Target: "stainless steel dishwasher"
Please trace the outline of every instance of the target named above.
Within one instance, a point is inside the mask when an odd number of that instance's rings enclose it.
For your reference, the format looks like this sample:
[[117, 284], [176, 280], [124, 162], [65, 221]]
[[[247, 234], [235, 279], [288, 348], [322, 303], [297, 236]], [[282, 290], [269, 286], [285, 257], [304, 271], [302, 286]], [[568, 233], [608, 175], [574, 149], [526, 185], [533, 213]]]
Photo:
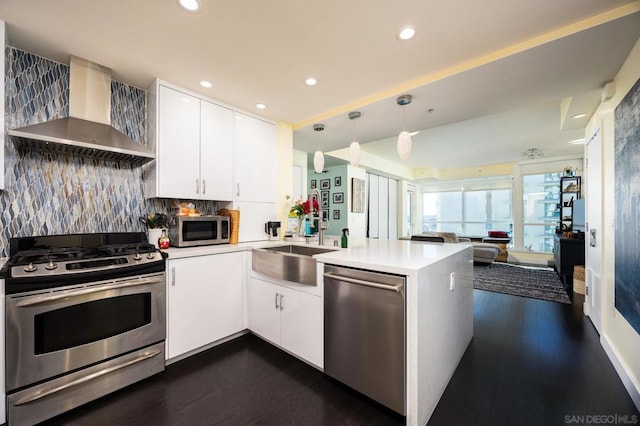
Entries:
[[405, 277], [349, 268], [326, 265], [324, 275], [324, 369], [325, 373], [393, 410], [406, 416], [406, 400], [405, 297]]

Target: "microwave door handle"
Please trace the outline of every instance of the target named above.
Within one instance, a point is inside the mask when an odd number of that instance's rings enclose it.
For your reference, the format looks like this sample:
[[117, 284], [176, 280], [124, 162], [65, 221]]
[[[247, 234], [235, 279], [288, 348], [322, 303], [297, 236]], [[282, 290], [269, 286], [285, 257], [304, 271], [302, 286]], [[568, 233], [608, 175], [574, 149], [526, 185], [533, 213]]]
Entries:
[[37, 305], [59, 300], [76, 297], [108, 290], [147, 285], [152, 284], [161, 283], [161, 279], [153, 278], [138, 279], [140, 280], [129, 281], [118, 284], [110, 284], [79, 290], [74, 290], [60, 294], [52, 295], [46, 295], [30, 297], [16, 303], [16, 307], [25, 307]]

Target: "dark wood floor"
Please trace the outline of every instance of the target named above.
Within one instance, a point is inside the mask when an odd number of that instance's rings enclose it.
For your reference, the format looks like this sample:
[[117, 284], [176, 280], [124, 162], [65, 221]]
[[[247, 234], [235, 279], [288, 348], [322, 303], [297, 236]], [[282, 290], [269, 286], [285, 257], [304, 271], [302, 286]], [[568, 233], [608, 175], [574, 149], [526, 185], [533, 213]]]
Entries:
[[[597, 334], [589, 321], [581, 314], [582, 296], [575, 295], [574, 306], [476, 290], [474, 295], [475, 335], [428, 425], [564, 425], [568, 416], [591, 415], [639, 415], [599, 343]], [[289, 424], [312, 425], [402, 424], [404, 419], [345, 387], [305, 364], [251, 335], [247, 335], [170, 366], [161, 374], [49, 421], [49, 425], [231, 425], [254, 424], [277, 425]]]

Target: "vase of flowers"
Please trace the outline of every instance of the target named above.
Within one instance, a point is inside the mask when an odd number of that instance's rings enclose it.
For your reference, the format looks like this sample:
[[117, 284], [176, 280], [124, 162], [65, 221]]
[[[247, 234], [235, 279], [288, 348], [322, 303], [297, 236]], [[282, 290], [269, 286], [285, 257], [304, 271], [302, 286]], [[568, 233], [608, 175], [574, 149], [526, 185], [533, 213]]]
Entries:
[[297, 218], [297, 224], [296, 229], [292, 229], [293, 233], [301, 237], [305, 236], [304, 222], [305, 216], [310, 216], [310, 220], [313, 220], [313, 215], [318, 212], [319, 206], [318, 202], [316, 198], [312, 198], [312, 200], [306, 200], [298, 199], [294, 200], [289, 196], [287, 194], [286, 198], [291, 204], [289, 212], [289, 218]]
[[148, 242], [154, 245], [158, 248], [160, 247], [159, 240], [168, 227], [168, 219], [166, 214], [160, 213], [151, 213], [146, 216], [140, 216], [140, 222], [144, 224], [146, 228], [147, 232]]

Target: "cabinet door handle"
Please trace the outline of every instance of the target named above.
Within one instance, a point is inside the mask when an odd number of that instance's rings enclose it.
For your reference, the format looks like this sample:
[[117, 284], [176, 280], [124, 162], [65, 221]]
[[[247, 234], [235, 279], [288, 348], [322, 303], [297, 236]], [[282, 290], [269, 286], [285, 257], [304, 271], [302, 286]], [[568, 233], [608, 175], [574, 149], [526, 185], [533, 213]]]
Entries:
[[203, 195], [206, 194], [206, 179], [203, 179], [202, 182], [202, 193]]
[[280, 311], [282, 311], [284, 307], [283, 306], [283, 301], [284, 295], [282, 294], [280, 294]]
[[200, 191], [199, 184], [199, 179], [196, 179], [196, 194], [199, 194], [199, 189]]
[[172, 275], [171, 281], [171, 285], [174, 286], [175, 286], [176, 280], [176, 272], [175, 267], [172, 267], [171, 270], [171, 277]]
[[279, 293], [275, 293], [275, 309], [278, 310], [279, 308], [278, 302], [279, 298]]
[[240, 196], [240, 185], [241, 184], [237, 183], [237, 196]]

